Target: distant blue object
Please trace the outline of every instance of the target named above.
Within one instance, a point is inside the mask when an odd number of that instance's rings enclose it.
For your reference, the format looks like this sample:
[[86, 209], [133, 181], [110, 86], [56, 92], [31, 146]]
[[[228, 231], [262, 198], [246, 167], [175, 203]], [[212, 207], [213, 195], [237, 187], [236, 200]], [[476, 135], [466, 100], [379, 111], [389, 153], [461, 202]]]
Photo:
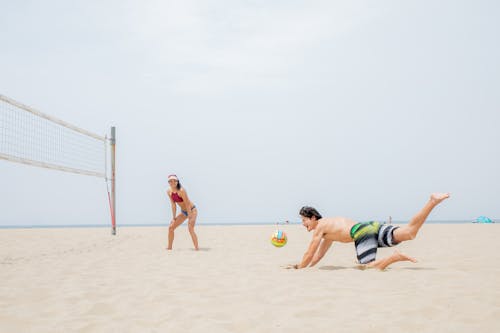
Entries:
[[473, 223], [494, 223], [491, 219], [485, 216], [480, 216], [474, 220]]

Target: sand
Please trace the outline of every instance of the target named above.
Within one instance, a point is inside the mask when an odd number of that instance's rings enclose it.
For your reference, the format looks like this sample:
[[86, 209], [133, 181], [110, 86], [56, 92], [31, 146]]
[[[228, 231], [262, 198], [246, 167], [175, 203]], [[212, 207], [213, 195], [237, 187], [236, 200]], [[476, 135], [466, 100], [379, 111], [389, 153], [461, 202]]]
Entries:
[[[416, 239], [398, 246], [399, 250], [417, 258], [419, 263], [399, 262], [383, 272], [357, 269], [353, 244], [334, 244], [329, 252], [316, 267], [300, 270], [285, 270], [282, 266], [299, 262], [312, 236], [300, 225], [283, 226], [289, 237], [289, 243], [283, 248], [274, 248], [268, 241], [275, 226], [197, 226], [201, 251], [193, 251], [187, 227], [177, 228], [173, 251], [165, 251], [167, 227], [119, 227], [117, 236], [111, 236], [108, 228], [32, 229], [0, 229], [0, 332], [304, 332], [483, 332], [500, 332], [500, 254], [498, 242], [500, 238], [500, 225], [445, 225], [429, 224], [424, 226]], [[389, 255], [393, 249], [379, 249], [379, 256]]]

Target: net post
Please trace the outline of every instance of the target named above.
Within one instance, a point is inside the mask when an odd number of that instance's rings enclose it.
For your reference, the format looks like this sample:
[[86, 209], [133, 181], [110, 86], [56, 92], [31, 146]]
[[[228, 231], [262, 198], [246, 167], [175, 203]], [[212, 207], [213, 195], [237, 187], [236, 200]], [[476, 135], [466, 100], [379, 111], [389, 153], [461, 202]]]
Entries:
[[116, 133], [114, 125], [111, 129], [111, 136], [110, 140], [111, 150], [111, 181], [112, 203], [112, 232], [111, 230], [112, 235], [116, 235], [116, 187], [115, 164], [115, 157], [116, 137]]

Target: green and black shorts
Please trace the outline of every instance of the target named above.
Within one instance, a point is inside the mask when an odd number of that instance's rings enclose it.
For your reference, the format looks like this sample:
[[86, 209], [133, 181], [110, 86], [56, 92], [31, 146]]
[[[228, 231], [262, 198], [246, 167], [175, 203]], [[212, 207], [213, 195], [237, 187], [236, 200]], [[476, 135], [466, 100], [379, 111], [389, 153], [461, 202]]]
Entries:
[[384, 224], [374, 221], [368, 222], [356, 223], [350, 230], [350, 234], [354, 241], [358, 260], [360, 264], [366, 264], [375, 260], [378, 247], [390, 247], [398, 244], [393, 240], [393, 233], [395, 229], [399, 228], [399, 227], [383, 223]]

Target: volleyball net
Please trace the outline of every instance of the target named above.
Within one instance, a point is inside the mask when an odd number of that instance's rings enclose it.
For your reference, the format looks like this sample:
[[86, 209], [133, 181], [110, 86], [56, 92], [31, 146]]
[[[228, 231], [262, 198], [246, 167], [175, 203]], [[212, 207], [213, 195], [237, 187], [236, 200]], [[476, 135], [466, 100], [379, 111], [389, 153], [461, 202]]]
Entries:
[[98, 135], [41, 112], [0, 94], [0, 159], [13, 162], [83, 175], [103, 178], [106, 183], [111, 216], [112, 234], [116, 234], [116, 222], [115, 205], [116, 201], [115, 180], [115, 128], [111, 127], [111, 137]]

